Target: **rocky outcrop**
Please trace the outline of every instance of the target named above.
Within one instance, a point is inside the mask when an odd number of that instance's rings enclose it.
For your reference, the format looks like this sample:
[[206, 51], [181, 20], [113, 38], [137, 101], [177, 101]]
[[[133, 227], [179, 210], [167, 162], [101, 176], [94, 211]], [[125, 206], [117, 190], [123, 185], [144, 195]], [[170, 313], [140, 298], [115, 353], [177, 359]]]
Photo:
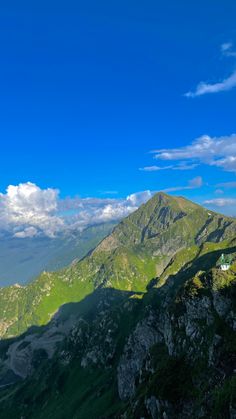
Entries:
[[117, 372], [118, 389], [119, 395], [122, 400], [128, 399], [135, 395], [136, 387], [136, 381], [142, 381], [142, 369], [149, 353], [150, 348], [157, 343], [163, 341], [163, 336], [157, 328], [157, 319], [151, 312], [147, 318], [139, 323], [132, 335], [130, 335], [124, 349], [124, 352], [120, 360]]
[[[236, 357], [227, 354], [227, 347], [230, 334], [233, 338], [236, 314], [232, 306], [232, 301], [221, 292], [209, 291], [208, 295], [188, 296], [184, 294], [178, 298], [178, 307], [172, 303], [163, 313], [164, 304], [155, 311], [151, 310], [145, 320], [140, 321], [134, 331], [128, 338], [117, 369], [117, 378], [119, 395], [122, 400], [132, 400], [136, 400], [138, 389], [147, 387], [147, 396], [144, 402], [147, 411], [151, 418], [183, 418], [193, 417], [200, 418], [207, 414], [207, 408], [196, 411], [193, 403], [186, 400], [178, 400], [178, 407], [149, 393], [147, 382], [152, 382], [152, 375], [159, 382], [153, 362], [153, 350], [155, 354], [155, 362], [158, 362], [158, 344], [164, 345], [168, 352], [169, 359], [180, 359], [184, 357], [193, 370], [201, 363], [209, 375], [207, 378], [209, 385], [216, 388], [224, 382], [225, 377], [232, 377], [236, 370]], [[201, 386], [202, 374], [204, 377], [204, 369], [196, 380], [195, 386]], [[227, 337], [224, 333], [224, 327], [219, 331], [219, 321], [227, 328]], [[135, 413], [135, 401], [131, 403]], [[181, 403], [180, 414], [176, 414]]]

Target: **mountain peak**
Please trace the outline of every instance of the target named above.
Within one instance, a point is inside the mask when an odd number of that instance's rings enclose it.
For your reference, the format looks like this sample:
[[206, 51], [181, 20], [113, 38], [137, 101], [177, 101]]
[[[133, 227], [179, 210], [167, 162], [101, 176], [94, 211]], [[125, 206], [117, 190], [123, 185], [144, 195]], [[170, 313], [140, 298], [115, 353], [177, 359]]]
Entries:
[[236, 229], [236, 223], [234, 220], [219, 214], [211, 212], [197, 204], [181, 196], [172, 196], [160, 191], [153, 196], [148, 202], [144, 204], [136, 211], [123, 220], [114, 230], [112, 234], [105, 239], [98, 247], [96, 252], [100, 250], [107, 251], [114, 249], [120, 246], [131, 248], [135, 246], [140, 246], [151, 254], [172, 254], [181, 248], [209, 241], [215, 242], [220, 241], [232, 236]]
[[170, 195], [164, 192], [160, 191], [161, 192], [157, 192], [148, 202], [151, 202], [153, 199], [153, 202], [155, 202], [159, 204], [166, 204], [166, 206], [170, 206], [175, 205], [180, 207], [193, 208], [199, 207], [201, 206], [197, 204], [186, 198], [182, 196], [176, 196]]

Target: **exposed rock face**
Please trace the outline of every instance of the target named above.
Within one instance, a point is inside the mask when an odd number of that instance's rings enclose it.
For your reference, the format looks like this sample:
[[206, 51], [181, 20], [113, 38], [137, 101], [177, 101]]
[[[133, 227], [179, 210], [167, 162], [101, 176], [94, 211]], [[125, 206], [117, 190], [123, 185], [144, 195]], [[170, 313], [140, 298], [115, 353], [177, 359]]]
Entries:
[[15, 375], [24, 379], [29, 376], [34, 372], [34, 360], [41, 357], [51, 359], [56, 351], [59, 343], [63, 341], [70, 332], [75, 319], [71, 316], [66, 322], [62, 323], [55, 320], [47, 327], [43, 333], [30, 333], [21, 339], [10, 344], [6, 353], [6, 359], [2, 361], [6, 369], [13, 371]]
[[141, 379], [142, 370], [144, 362], [147, 358], [150, 348], [157, 343], [162, 341], [163, 337], [157, 328], [157, 319], [151, 312], [147, 319], [139, 323], [132, 335], [129, 336], [127, 344], [125, 345], [124, 352], [121, 358], [118, 368], [118, 376], [117, 374], [119, 395], [122, 400], [130, 399], [130, 397], [134, 396], [136, 389], [136, 379]]
[[[170, 357], [179, 358], [184, 357], [193, 368], [201, 362], [210, 375], [206, 378], [213, 387], [222, 383], [226, 376], [230, 377], [234, 376], [236, 365], [236, 357], [226, 353], [224, 348], [228, 341], [223, 330], [217, 335], [219, 321], [229, 327], [228, 332], [233, 336], [236, 318], [236, 313], [232, 306], [232, 301], [224, 296], [221, 291], [210, 291], [208, 295], [189, 297], [181, 296], [178, 303], [182, 309], [173, 308], [173, 303], [164, 313], [160, 307], [157, 311], [151, 311], [145, 320], [140, 321], [134, 331], [129, 337], [127, 341], [117, 369], [117, 376], [119, 396], [123, 400], [134, 400], [138, 389], [146, 385], [148, 377], [156, 376], [156, 371], [152, 361], [152, 351], [156, 344], [161, 344], [165, 346]], [[179, 400], [178, 409], [181, 403], [180, 413], [167, 401], [160, 400], [150, 393], [145, 402], [146, 409], [152, 419], [164, 417], [164, 411], [167, 418], [205, 417], [207, 410], [201, 409], [193, 412], [194, 406], [186, 400]], [[158, 360], [158, 351], [155, 356]], [[197, 379], [200, 385], [201, 379]], [[153, 381], [150, 377], [148, 381]]]
[[213, 291], [213, 304], [216, 311], [220, 317], [226, 317], [227, 313], [229, 313], [232, 303], [230, 299], [223, 296], [217, 291]]
[[152, 396], [145, 401], [146, 408], [152, 419], [157, 419], [159, 418], [160, 410], [160, 403], [158, 399], [156, 397]]

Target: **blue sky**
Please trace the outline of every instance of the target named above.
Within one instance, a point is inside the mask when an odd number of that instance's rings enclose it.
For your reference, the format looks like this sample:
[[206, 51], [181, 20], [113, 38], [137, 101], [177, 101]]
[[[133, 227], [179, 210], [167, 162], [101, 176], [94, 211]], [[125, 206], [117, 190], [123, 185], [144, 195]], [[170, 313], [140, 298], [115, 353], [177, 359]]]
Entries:
[[[169, 193], [178, 193], [202, 203], [214, 200], [222, 212], [235, 213], [235, 202], [236, 163], [227, 161], [236, 155], [234, 145], [236, 84], [236, 30], [235, 26], [236, 4], [234, 0], [164, 1], [56, 1], [41, 1], [0, 4], [0, 48], [1, 64], [0, 68], [1, 100], [0, 106], [1, 122], [0, 126], [1, 146], [0, 191], [4, 196], [7, 186], [30, 182], [42, 188], [59, 188], [61, 198], [78, 195], [82, 197], [115, 198], [119, 199], [137, 191], [149, 190], [153, 191], [174, 189]], [[204, 135], [213, 142], [208, 151], [191, 157], [191, 143]], [[184, 158], [174, 158], [173, 149], [177, 149], [190, 146]], [[150, 150], [169, 150], [168, 160], [162, 152], [151, 154]], [[205, 137], [198, 141], [201, 147]], [[222, 152], [231, 145], [227, 153]], [[211, 156], [212, 148], [215, 154]]]

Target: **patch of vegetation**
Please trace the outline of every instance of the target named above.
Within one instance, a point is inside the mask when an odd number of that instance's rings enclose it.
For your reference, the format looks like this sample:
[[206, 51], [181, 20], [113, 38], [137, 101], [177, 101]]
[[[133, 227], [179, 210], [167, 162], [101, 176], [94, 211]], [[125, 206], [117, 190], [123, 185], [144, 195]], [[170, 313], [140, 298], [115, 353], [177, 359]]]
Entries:
[[223, 382], [223, 386], [219, 387], [213, 391], [213, 406], [212, 417], [215, 419], [221, 419], [223, 418], [228, 419], [231, 417], [230, 412], [230, 406], [235, 409], [236, 407], [236, 378], [235, 376], [225, 380], [224, 384]]
[[183, 358], [166, 357], [165, 361], [162, 359], [161, 363], [158, 365], [149, 387], [149, 392], [153, 394], [158, 398], [163, 400], [167, 400], [172, 403], [176, 403], [190, 398], [194, 395], [194, 388], [192, 380], [191, 372], [191, 368], [186, 360]]

